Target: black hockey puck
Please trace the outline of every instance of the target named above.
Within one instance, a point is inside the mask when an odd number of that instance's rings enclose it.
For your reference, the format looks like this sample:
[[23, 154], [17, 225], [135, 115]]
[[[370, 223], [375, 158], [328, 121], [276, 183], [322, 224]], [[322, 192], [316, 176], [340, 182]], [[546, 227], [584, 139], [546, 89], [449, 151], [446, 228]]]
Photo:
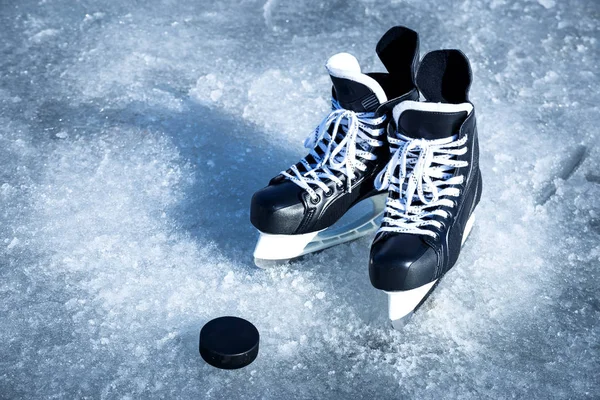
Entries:
[[253, 324], [241, 318], [230, 316], [225, 316], [214, 319], [205, 324], [200, 332], [199, 349], [202, 358], [209, 364], [215, 367], [223, 369], [237, 369], [247, 366], [255, 360], [258, 354], [259, 346], [259, 332]]

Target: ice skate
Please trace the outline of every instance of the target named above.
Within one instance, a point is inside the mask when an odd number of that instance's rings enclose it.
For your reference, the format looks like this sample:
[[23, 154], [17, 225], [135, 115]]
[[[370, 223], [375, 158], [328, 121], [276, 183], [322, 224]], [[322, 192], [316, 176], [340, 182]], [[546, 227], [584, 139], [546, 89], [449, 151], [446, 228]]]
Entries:
[[416, 32], [403, 27], [396, 27], [389, 30], [380, 40], [376, 50], [388, 73], [363, 73], [355, 57], [347, 53], [339, 53], [329, 59], [326, 66], [333, 83], [331, 112], [305, 141], [304, 146], [311, 151], [305, 158], [272, 179], [267, 186], [254, 194], [251, 205], [251, 222], [259, 230], [259, 239], [254, 252], [255, 263], [259, 266], [277, 264], [373, 233], [378, 229], [380, 217], [385, 207], [385, 193], [374, 189], [373, 181], [389, 160], [389, 151], [385, 131], [394, 106], [406, 100], [417, 100], [419, 95], [414, 83], [415, 70], [418, 60], [418, 38]]
[[474, 108], [467, 98], [471, 80], [470, 64], [463, 53], [457, 50], [441, 50], [428, 53], [422, 61], [417, 74], [417, 86], [428, 102], [406, 101], [394, 107], [393, 119], [388, 128], [388, 138], [392, 159], [374, 182], [377, 188], [389, 190], [383, 221], [372, 245], [369, 268], [370, 278], [374, 287], [387, 292], [389, 299], [389, 317], [395, 329], [401, 327], [432, 291], [443, 275], [454, 266], [459, 256], [462, 245], [470, 233], [474, 220], [473, 212], [481, 197], [482, 181], [479, 166], [478, 141]]

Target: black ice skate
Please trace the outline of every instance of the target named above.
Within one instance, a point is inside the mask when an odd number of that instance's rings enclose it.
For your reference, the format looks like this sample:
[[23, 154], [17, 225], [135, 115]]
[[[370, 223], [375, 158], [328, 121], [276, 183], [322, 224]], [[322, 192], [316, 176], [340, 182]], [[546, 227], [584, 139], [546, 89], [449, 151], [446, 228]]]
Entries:
[[472, 227], [474, 219], [473, 212], [481, 197], [482, 181], [479, 165], [478, 141], [474, 108], [468, 99], [471, 76], [470, 64], [463, 53], [457, 50], [442, 50], [429, 53], [422, 60], [417, 73], [417, 87], [428, 102], [406, 101], [394, 107], [393, 119], [388, 128], [388, 137], [392, 158], [375, 182], [378, 189], [388, 189], [389, 193], [381, 226], [372, 244], [369, 268], [370, 278], [374, 287], [387, 292], [389, 296], [389, 316], [395, 328], [399, 328], [432, 290], [441, 277], [456, 264], [462, 246]]
[[255, 263], [259, 266], [285, 261], [361, 237], [375, 231], [379, 224], [375, 221], [383, 212], [386, 195], [374, 189], [374, 179], [390, 159], [385, 132], [393, 106], [405, 100], [418, 100], [418, 94], [414, 81], [415, 72], [418, 61], [418, 37], [415, 31], [402, 27], [393, 27], [381, 38], [375, 50], [389, 73], [362, 73], [357, 59], [347, 53], [336, 54], [329, 59], [326, 66], [333, 82], [332, 99], [332, 111], [305, 141], [304, 146], [311, 150], [305, 158], [271, 180], [267, 186], [254, 194], [251, 205], [251, 223], [261, 232], [254, 253]]

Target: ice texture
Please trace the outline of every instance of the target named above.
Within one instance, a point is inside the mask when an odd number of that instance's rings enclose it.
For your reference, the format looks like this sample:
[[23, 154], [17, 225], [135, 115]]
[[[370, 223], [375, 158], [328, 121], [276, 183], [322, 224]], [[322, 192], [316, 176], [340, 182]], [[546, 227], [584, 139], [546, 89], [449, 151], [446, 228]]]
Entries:
[[[597, 0], [309, 1], [303, 0], [231, 1], [0, 0], [0, 371], [0, 399], [297, 399], [486, 398], [591, 399], [600, 397], [600, 175], [599, 124], [600, 4]], [[301, 143], [327, 112], [331, 86], [323, 66], [330, 55], [344, 51], [356, 55], [364, 71], [383, 70], [374, 52], [377, 39], [391, 26], [401, 24], [420, 31], [422, 52], [440, 48], [461, 48], [471, 59], [474, 75], [471, 97], [478, 116], [484, 191], [474, 229], [455, 268], [443, 280], [434, 294], [403, 331], [393, 331], [386, 319], [386, 296], [371, 287], [366, 268], [371, 237], [333, 248], [285, 267], [258, 270], [251, 260], [256, 234], [249, 221], [249, 197], [273, 176], [305, 154]], [[262, 336], [258, 360], [243, 370], [223, 371], [206, 365], [198, 355], [198, 332], [205, 322], [221, 315], [238, 315], [255, 323]]]

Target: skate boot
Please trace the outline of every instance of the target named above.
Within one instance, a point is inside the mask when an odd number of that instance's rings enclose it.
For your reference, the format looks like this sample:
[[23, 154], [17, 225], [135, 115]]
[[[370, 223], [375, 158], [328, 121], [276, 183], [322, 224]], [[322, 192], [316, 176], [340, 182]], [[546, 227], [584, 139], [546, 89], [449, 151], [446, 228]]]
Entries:
[[393, 109], [393, 119], [388, 128], [388, 140], [392, 157], [385, 169], [379, 174], [375, 183], [377, 188], [389, 190], [384, 217], [372, 245], [369, 268], [370, 280], [374, 287], [387, 292], [389, 299], [389, 316], [395, 328], [399, 328], [434, 288], [444, 274], [453, 267], [457, 260], [462, 246], [470, 232], [474, 219], [473, 212], [481, 197], [482, 181], [479, 165], [478, 140], [474, 108], [467, 98], [471, 80], [471, 72], [469, 62], [463, 53], [457, 50], [441, 50], [429, 53], [422, 60], [417, 73], [417, 87], [428, 102], [405, 101]]
[[418, 38], [416, 32], [403, 27], [393, 27], [381, 38], [376, 49], [379, 56], [389, 73], [362, 73], [358, 61], [349, 53], [339, 53], [329, 59], [326, 66], [333, 83], [331, 112], [305, 141], [303, 145], [311, 151], [307, 156], [272, 179], [267, 186], [254, 194], [251, 204], [251, 221], [260, 234], [254, 253], [255, 264], [262, 267], [285, 262], [303, 255], [355, 239], [375, 231], [379, 224], [374, 220], [383, 213], [386, 195], [374, 189], [373, 181], [390, 158], [385, 132], [393, 107], [405, 100], [418, 100], [418, 94], [413, 80], [418, 60]]

